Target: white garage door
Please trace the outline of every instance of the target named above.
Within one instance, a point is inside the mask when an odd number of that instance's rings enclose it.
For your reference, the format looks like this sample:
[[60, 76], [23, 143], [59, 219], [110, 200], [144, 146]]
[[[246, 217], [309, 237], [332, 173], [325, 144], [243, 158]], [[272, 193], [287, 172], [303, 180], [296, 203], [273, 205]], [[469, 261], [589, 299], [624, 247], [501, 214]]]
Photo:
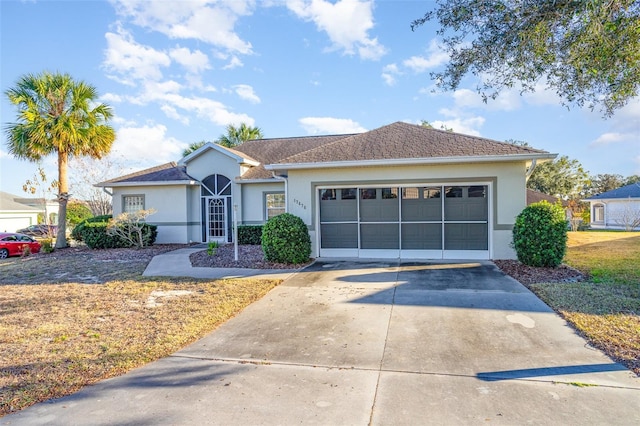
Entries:
[[25, 228], [35, 223], [34, 218], [30, 217], [0, 217], [0, 232], [14, 232], [20, 229]]
[[365, 188], [324, 188], [319, 190], [320, 222], [320, 257], [371, 257], [435, 259], [439, 258], [460, 259], [489, 259], [489, 218], [488, 185], [387, 187]]

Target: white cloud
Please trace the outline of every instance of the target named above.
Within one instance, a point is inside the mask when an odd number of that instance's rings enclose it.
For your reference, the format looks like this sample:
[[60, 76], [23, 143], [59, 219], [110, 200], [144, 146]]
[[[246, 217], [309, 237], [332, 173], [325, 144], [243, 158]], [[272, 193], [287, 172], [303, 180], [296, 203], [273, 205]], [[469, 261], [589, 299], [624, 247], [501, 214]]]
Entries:
[[443, 51], [434, 38], [430, 43], [427, 49], [427, 56], [412, 56], [411, 58], [407, 59], [402, 62], [403, 66], [417, 73], [421, 73], [444, 64], [449, 60], [449, 56], [447, 52]]
[[439, 113], [447, 117], [452, 117], [447, 120], [436, 120], [429, 123], [436, 129], [447, 128], [451, 128], [455, 132], [475, 136], [481, 136], [480, 129], [486, 121], [484, 117], [475, 115], [466, 114], [457, 110], [444, 108], [439, 110]]
[[0, 150], [0, 159], [2, 158], [6, 158], [10, 157], [9, 153], [8, 152], [1, 149]]
[[196, 1], [160, 1], [138, 0], [112, 0], [119, 16], [130, 20], [136, 25], [162, 33], [171, 38], [198, 40], [226, 50], [243, 54], [250, 54], [252, 50], [251, 44], [241, 39], [235, 32], [234, 27], [238, 17], [251, 14], [255, 2], [250, 0], [245, 1], [239, 0], [220, 2], [202, 0]]
[[256, 95], [252, 86], [244, 84], [240, 84], [233, 86], [237, 95], [242, 99], [248, 101], [252, 103], [257, 104], [261, 102], [260, 98]]
[[119, 103], [123, 101], [122, 97], [119, 95], [112, 93], [106, 93], [100, 97], [101, 101], [109, 103]]
[[323, 31], [327, 34], [332, 43], [330, 50], [342, 50], [344, 54], [352, 55], [357, 54], [363, 59], [372, 60], [379, 60], [388, 50], [378, 42], [377, 38], [371, 38], [368, 33], [374, 26], [372, 1], [350, 0], [340, 0], [334, 3], [324, 0], [287, 0], [287, 7], [301, 19], [314, 22], [318, 30]]
[[244, 65], [242, 61], [236, 56], [233, 56], [229, 62], [229, 63], [225, 65], [222, 69], [227, 70], [233, 69], [238, 67], [242, 67]]
[[401, 74], [397, 64], [393, 63], [385, 66], [382, 72], [382, 77], [387, 85], [392, 86], [396, 84], [396, 76]]
[[120, 27], [117, 33], [108, 32], [105, 36], [107, 40], [107, 48], [105, 52], [105, 58], [103, 65], [108, 72], [119, 74], [118, 81], [124, 84], [130, 85], [134, 85], [134, 80], [142, 79], [145, 80], [160, 80], [162, 76], [161, 68], [171, 65], [171, 58], [165, 53], [154, 49], [150, 47], [141, 45], [134, 41], [130, 33]]
[[521, 107], [521, 98], [517, 91], [513, 90], [504, 90], [494, 99], [488, 99], [486, 103], [483, 100], [481, 95], [474, 91], [467, 89], [458, 89], [452, 94], [456, 107], [462, 108], [480, 108], [497, 111], [510, 111], [515, 110]]
[[196, 74], [211, 68], [208, 56], [199, 50], [191, 51], [190, 49], [182, 47], [173, 48], [169, 53], [170, 57], [183, 66], [191, 73]]
[[602, 134], [591, 143], [590, 146], [599, 146], [604, 145], [628, 143], [632, 149], [635, 148], [636, 152], [640, 152], [640, 97], [636, 97], [630, 101], [627, 105], [617, 111], [613, 117], [609, 120], [610, 126], [609, 131]]
[[298, 120], [307, 133], [314, 135], [319, 134], [336, 134], [357, 133], [361, 133], [367, 130], [356, 122], [350, 119], [344, 119], [328, 117], [306, 117]]
[[225, 126], [229, 124], [239, 124], [243, 122], [252, 126], [254, 125], [254, 119], [245, 114], [241, 114], [232, 112], [223, 103], [207, 98], [199, 96], [184, 96], [179, 93], [182, 86], [178, 83], [174, 81], [159, 82], [150, 81], [142, 83], [142, 90], [138, 95], [127, 96], [127, 100], [131, 103], [141, 105], [145, 105], [151, 103], [157, 103], [165, 114], [172, 119], [176, 119], [182, 122], [186, 121], [185, 113], [194, 113], [198, 118], [209, 121], [217, 125]]
[[135, 162], [136, 160], [141, 164], [148, 163], [157, 164], [175, 160], [180, 158], [180, 154], [187, 144], [165, 134], [167, 129], [164, 125], [158, 124], [154, 125], [146, 125], [139, 127], [123, 127], [117, 130], [117, 137], [112, 149], [112, 155], [121, 155]]
[[592, 146], [597, 145], [607, 145], [623, 141], [630, 137], [629, 134], [613, 132], [611, 133], [605, 133], [601, 135], [595, 140], [591, 144]]
[[167, 117], [174, 119], [180, 122], [185, 125], [188, 125], [190, 121], [189, 122], [189, 117], [179, 114], [177, 110], [173, 107], [165, 104], [161, 106], [161, 110], [164, 112]]

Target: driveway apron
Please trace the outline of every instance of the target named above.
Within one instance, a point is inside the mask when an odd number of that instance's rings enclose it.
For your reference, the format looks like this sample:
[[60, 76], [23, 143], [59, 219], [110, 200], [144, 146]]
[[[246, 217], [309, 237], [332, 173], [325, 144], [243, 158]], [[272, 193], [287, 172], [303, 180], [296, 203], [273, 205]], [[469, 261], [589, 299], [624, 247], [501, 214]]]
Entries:
[[587, 344], [567, 324], [521, 284], [503, 274], [490, 262], [458, 262], [402, 263], [391, 261], [319, 261], [292, 277], [206, 337], [175, 354], [117, 378], [106, 380], [68, 397], [40, 404], [0, 419], [1, 424], [225, 424], [411, 425], [416, 424], [640, 424], [640, 379]]

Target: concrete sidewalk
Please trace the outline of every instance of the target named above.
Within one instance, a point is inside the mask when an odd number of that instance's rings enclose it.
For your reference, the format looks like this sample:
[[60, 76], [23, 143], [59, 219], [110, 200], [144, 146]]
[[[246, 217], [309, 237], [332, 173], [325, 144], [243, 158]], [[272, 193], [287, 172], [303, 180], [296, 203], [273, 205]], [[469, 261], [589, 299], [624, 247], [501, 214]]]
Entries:
[[148, 265], [142, 275], [144, 276], [189, 277], [207, 279], [214, 279], [237, 278], [262, 276], [275, 279], [285, 279], [289, 277], [298, 270], [272, 269], [225, 268], [193, 267], [188, 259], [190, 255], [205, 249], [201, 247], [180, 249], [155, 256]]
[[503, 274], [490, 262], [448, 263], [349, 262], [319, 261], [299, 272], [206, 337], [175, 354], [116, 378], [106, 380], [68, 397], [34, 406], [0, 420], [1, 424], [22, 425], [129, 425], [159, 424], [282, 425], [305, 424], [342, 425], [487, 424], [640, 425], [640, 379], [587, 344], [566, 323], [523, 286]]

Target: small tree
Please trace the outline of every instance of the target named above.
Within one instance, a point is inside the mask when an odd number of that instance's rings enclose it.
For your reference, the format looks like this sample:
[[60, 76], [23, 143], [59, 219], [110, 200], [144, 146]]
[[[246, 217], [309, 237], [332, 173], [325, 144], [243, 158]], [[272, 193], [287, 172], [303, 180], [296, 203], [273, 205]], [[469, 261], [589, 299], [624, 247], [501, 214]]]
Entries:
[[560, 204], [551, 204], [545, 201], [528, 205], [517, 217], [513, 230], [513, 238], [512, 245], [516, 251], [518, 260], [526, 265], [540, 267], [557, 267], [562, 261], [566, 252], [567, 232], [568, 226], [563, 208]]
[[148, 209], [130, 213], [123, 213], [112, 219], [110, 219], [107, 228], [107, 235], [112, 236], [117, 236], [122, 240], [132, 245], [132, 247], [141, 248], [145, 246], [147, 239], [145, 233], [146, 218], [152, 214], [156, 213], [156, 209]]
[[[49, 214], [47, 206], [48, 200], [53, 198], [58, 188], [58, 182], [55, 180], [48, 182], [46, 174], [41, 164], [39, 164], [37, 170], [32, 179], [28, 179], [23, 186], [23, 191], [29, 194], [39, 196], [39, 200], [42, 204], [42, 208], [43, 212], [42, 217], [38, 213], [38, 222], [42, 219], [42, 223], [46, 225], [51, 225], [53, 221]], [[52, 228], [48, 227], [48, 236], [51, 240], [54, 236], [50, 234]]]
[[126, 169], [124, 157], [111, 154], [100, 159], [96, 159], [88, 157], [74, 157], [72, 162], [71, 188], [75, 198], [84, 201], [91, 210], [92, 214], [95, 216], [107, 215], [112, 214], [112, 196], [102, 188], [95, 187], [95, 183], [106, 181], [116, 176], [124, 174]]
[[70, 201], [67, 207], [67, 221], [69, 225], [73, 228], [81, 222], [86, 219], [93, 217], [92, 211], [86, 204], [79, 201]]

